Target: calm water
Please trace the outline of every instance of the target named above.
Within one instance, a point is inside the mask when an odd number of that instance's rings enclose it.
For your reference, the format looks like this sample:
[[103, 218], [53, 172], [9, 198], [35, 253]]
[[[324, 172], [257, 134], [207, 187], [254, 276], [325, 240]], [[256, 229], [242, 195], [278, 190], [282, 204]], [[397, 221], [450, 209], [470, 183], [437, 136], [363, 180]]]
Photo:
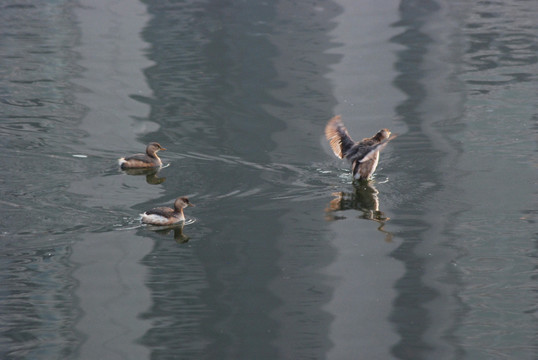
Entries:
[[[281, 1], [277, 2], [241, 1], [5, 1], [0, 2], [0, 122], [3, 177], [0, 183], [0, 359], [538, 359], [536, 188], [538, 2], [529, 1]], [[327, 119], [340, 113], [356, 140], [386, 127], [401, 135], [384, 150], [374, 183], [352, 185], [348, 165], [333, 156], [321, 134]], [[150, 207], [168, 205], [179, 195], [188, 195], [197, 206], [187, 211], [191, 223], [180, 229], [157, 231], [140, 226], [137, 215]], [[142, 150], [149, 141], [158, 141], [169, 150], [161, 154], [168, 166], [156, 174], [130, 175], [117, 170], [116, 158]]]

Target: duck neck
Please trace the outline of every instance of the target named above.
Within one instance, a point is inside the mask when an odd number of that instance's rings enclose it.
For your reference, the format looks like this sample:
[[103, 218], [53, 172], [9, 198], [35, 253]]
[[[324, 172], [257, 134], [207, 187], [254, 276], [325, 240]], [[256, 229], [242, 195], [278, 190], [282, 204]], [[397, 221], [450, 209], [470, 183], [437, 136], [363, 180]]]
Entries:
[[177, 208], [176, 206], [175, 211], [176, 215], [179, 219], [179, 220], [183, 221], [185, 220], [184, 211], [183, 213], [183, 208]]
[[159, 159], [159, 158], [156, 151], [154, 150], [147, 150], [146, 153], [149, 157], [157, 159]]

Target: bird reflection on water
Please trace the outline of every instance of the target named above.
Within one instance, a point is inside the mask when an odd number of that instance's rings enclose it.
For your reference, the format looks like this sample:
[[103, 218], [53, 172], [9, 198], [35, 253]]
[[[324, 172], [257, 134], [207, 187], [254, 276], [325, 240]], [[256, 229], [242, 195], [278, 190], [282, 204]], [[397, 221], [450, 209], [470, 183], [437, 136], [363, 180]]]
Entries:
[[147, 226], [147, 229], [155, 232], [164, 236], [167, 236], [171, 232], [173, 232], [173, 236], [175, 241], [179, 244], [186, 243], [190, 240], [189, 236], [183, 233], [183, 229], [186, 222], [182, 222], [180, 223], [168, 226]]
[[122, 169], [123, 172], [129, 175], [137, 176], [144, 175], [146, 176], [146, 182], [151, 185], [157, 185], [163, 183], [166, 179], [166, 177], [159, 177], [158, 174], [161, 168], [135, 168], [131, 169]]
[[326, 209], [326, 219], [330, 221], [345, 219], [346, 217], [337, 213], [348, 210], [358, 210], [363, 213], [359, 218], [375, 221], [379, 223], [378, 230], [385, 234], [385, 241], [391, 242], [393, 237], [392, 233], [384, 229], [385, 223], [390, 220], [380, 209], [378, 196], [379, 192], [371, 181], [358, 180], [353, 183], [353, 192], [335, 192], [331, 194], [336, 197], [330, 201]]

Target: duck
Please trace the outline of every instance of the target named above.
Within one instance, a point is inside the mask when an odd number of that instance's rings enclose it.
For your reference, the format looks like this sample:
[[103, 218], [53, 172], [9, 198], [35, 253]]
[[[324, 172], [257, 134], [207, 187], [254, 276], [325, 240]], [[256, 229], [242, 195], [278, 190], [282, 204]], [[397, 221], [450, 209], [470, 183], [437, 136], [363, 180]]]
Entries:
[[161, 159], [158, 157], [157, 152], [166, 149], [156, 142], [152, 142], [147, 145], [145, 154], [136, 154], [118, 159], [118, 163], [122, 169], [150, 168], [161, 167], [162, 163]]
[[196, 206], [191, 203], [187, 197], [178, 197], [174, 203], [174, 209], [167, 207], [160, 207], [154, 208], [145, 212], [141, 214], [142, 220], [141, 218], [142, 223], [153, 225], [170, 225], [178, 223], [185, 221], [183, 209], [190, 206]]
[[325, 128], [325, 135], [334, 154], [341, 159], [347, 158], [352, 164], [352, 173], [354, 178], [360, 180], [369, 180], [372, 176], [376, 169], [379, 161], [379, 152], [386, 146], [388, 142], [394, 139], [397, 135], [391, 135], [390, 129], [384, 128], [378, 131], [374, 136], [355, 142], [349, 135], [340, 114], [330, 119]]

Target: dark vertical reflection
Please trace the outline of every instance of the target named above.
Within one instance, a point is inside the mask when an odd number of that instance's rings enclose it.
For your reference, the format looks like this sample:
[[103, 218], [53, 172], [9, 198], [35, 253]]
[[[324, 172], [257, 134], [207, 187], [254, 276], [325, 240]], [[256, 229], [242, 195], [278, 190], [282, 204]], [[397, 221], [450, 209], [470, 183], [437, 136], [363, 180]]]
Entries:
[[[469, 204], [457, 216], [450, 229], [461, 254], [456, 260], [462, 285], [458, 288], [457, 296], [464, 310], [460, 312], [458, 321], [449, 334], [467, 358], [514, 358], [529, 359], [537, 357], [535, 312], [523, 310], [536, 306], [536, 283], [531, 277], [535, 272], [536, 257], [532, 241], [536, 226], [520, 211], [536, 205], [536, 198], [531, 195], [535, 190], [536, 168], [534, 160], [536, 134], [530, 131], [536, 120], [535, 115], [537, 43], [535, 19], [538, 15], [538, 2], [507, 1], [499, 2], [479, 1], [452, 6], [460, 11], [460, 30], [466, 46], [461, 50], [461, 78], [466, 88], [466, 101], [463, 121], [467, 130], [459, 136], [463, 153], [457, 164], [465, 175], [458, 179], [458, 186], [462, 190], [453, 201]], [[510, 181], [506, 182], [506, 174], [513, 174]]]
[[[401, 20], [395, 24], [402, 32], [392, 40], [404, 47], [395, 65], [400, 74], [393, 83], [409, 97], [397, 109], [401, 119], [409, 126], [409, 132], [394, 145], [398, 152], [399, 164], [407, 171], [410, 181], [393, 184], [407, 201], [405, 205], [396, 210], [392, 223], [401, 228], [397, 235], [405, 241], [392, 255], [406, 265], [406, 274], [394, 284], [398, 294], [390, 317], [402, 339], [392, 349], [394, 356], [403, 359], [496, 357], [509, 357], [516, 353], [529, 355], [527, 318], [517, 311], [510, 307], [529, 301], [514, 282], [524, 283], [529, 273], [514, 269], [513, 264], [526, 261], [521, 255], [528, 248], [528, 235], [517, 222], [505, 220], [519, 216], [514, 210], [519, 209], [530, 192], [525, 183], [530, 177], [527, 164], [505, 154], [504, 138], [521, 146], [525, 126], [514, 120], [528, 117], [527, 98], [529, 69], [536, 61], [535, 53], [529, 52], [534, 43], [528, 40], [528, 15], [534, 7], [523, 3], [490, 2], [464, 3], [421, 1], [402, 1], [400, 5]], [[511, 168], [517, 181], [505, 183], [503, 177]], [[518, 151], [518, 159], [524, 158], [529, 149], [522, 146]], [[505, 247], [509, 240], [508, 250], [495, 248], [499, 244]], [[506, 51], [512, 45], [516, 52]], [[509, 300], [513, 292], [519, 293]]]
[[[405, 48], [398, 52], [395, 66], [399, 74], [394, 81], [395, 86], [407, 95], [407, 99], [395, 110], [409, 129], [406, 135], [407, 144], [400, 143], [400, 151], [413, 151], [418, 154], [422, 153], [428, 155], [406, 160], [412, 163], [400, 165], [411, 170], [414, 182], [406, 185], [407, 189], [401, 189], [402, 193], [414, 194], [405, 208], [395, 212], [393, 223], [400, 226], [402, 230], [399, 234], [404, 240], [401, 246], [393, 252], [393, 257], [405, 264], [405, 274], [394, 285], [398, 293], [390, 318], [401, 338], [391, 351], [398, 359], [426, 359], [433, 347], [424, 338], [433, 321], [425, 306], [437, 296], [435, 289], [424, 283], [424, 278], [428, 259], [416, 249], [424, 241], [431, 226], [426, 219], [427, 211], [425, 204], [439, 189], [440, 180], [439, 175], [431, 171], [442, 158], [423, 129], [424, 120], [421, 108], [428, 93], [422, 81], [426, 75], [424, 68], [425, 58], [432, 41], [423, 29], [430, 16], [440, 9], [435, 1], [427, 0], [405, 0], [400, 3], [400, 21], [393, 25], [402, 29], [402, 33], [391, 40]], [[430, 182], [432, 186], [418, 190], [416, 185]], [[409, 222], [409, 214], [414, 214], [412, 223], [401, 221], [406, 217]]]
[[[197, 243], [197, 252], [187, 251], [156, 234], [156, 246], [143, 261], [149, 267], [150, 275], [146, 285], [151, 289], [154, 305], [143, 316], [154, 324], [140, 341], [153, 351], [152, 358], [176, 357], [228, 359], [239, 358], [276, 358], [276, 351], [272, 343], [278, 326], [269, 316], [279, 303], [267, 286], [276, 273], [274, 240], [280, 233], [274, 210], [250, 211], [253, 205], [248, 198], [226, 197], [225, 194], [248, 190], [260, 183], [259, 172], [237, 164], [243, 161], [264, 162], [273, 145], [269, 135], [283, 126], [281, 122], [266, 113], [260, 104], [273, 101], [266, 91], [276, 86], [271, 81], [275, 72], [270, 61], [277, 52], [265, 37], [274, 13], [271, 6], [254, 3], [237, 5], [232, 2], [147, 2], [148, 11], [153, 17], [142, 35], [151, 46], [148, 55], [156, 64], [145, 72], [155, 97], [151, 101], [150, 119], [162, 126], [162, 131], [147, 137], [147, 141], [157, 136], [172, 154], [193, 154], [189, 158], [178, 161], [169, 169], [162, 199], [173, 198], [181, 193], [196, 193], [191, 199], [198, 205], [197, 214], [202, 220], [184, 231]], [[222, 156], [233, 157], [233, 162]]]
[[0, 6], [0, 148], [2, 155], [2, 178], [0, 188], [0, 359], [43, 358], [68, 358], [76, 352], [81, 337], [74, 330], [74, 324], [79, 314], [72, 291], [76, 284], [72, 276], [73, 267], [69, 263], [72, 241], [79, 237], [75, 230], [80, 212], [71, 204], [80, 201], [80, 197], [65, 193], [65, 189], [76, 176], [72, 172], [78, 165], [70, 159], [57, 160], [70, 148], [75, 145], [82, 133], [77, 127], [85, 109], [75, 102], [73, 79], [81, 74], [76, 64], [77, 56], [72, 49], [80, 33], [74, 20], [72, 4], [65, 1], [50, 3], [34, 1], [1, 1]]
[[184, 230], [196, 244], [196, 252], [183, 253], [184, 248], [159, 245], [162, 240], [155, 236], [157, 242], [154, 250], [143, 260], [150, 270], [147, 286], [152, 290], [154, 305], [144, 316], [154, 325], [140, 341], [152, 350], [152, 357], [159, 358], [175, 355], [216, 359], [279, 358], [275, 340], [281, 330], [279, 322], [271, 316], [281, 302], [271, 290], [271, 284], [278, 276], [276, 239], [283, 233], [279, 218], [288, 211], [263, 194], [259, 198], [232, 195], [245, 192], [254, 193], [261, 187], [271, 187], [264, 178], [263, 164], [268, 164], [269, 154], [276, 146], [270, 135], [285, 128], [285, 123], [266, 111], [265, 106], [287, 106], [286, 101], [277, 99], [270, 94], [284, 85], [275, 80], [277, 72], [272, 61], [279, 55], [277, 48], [269, 40], [276, 22], [274, 4], [259, 2], [241, 3], [231, 2], [147, 3], [148, 11], [153, 17], [142, 35], [151, 46], [148, 55], [156, 64], [145, 72], [156, 98], [143, 100], [151, 103], [151, 120], [161, 125], [163, 130], [147, 139], [158, 136], [171, 152], [189, 155], [169, 168], [162, 199], [174, 198], [180, 192], [196, 194], [191, 199], [199, 205], [195, 212], [201, 221]]
[[150, 43], [149, 58], [157, 64], [147, 70], [146, 75], [156, 98], [150, 102], [152, 106], [150, 117], [166, 130], [161, 133], [164, 143], [181, 143], [182, 153], [192, 150], [209, 156], [225, 154], [234, 155], [250, 160], [260, 160], [266, 158], [266, 152], [254, 149], [270, 149], [273, 145], [268, 134], [284, 127], [283, 123], [265, 112], [261, 105], [275, 101], [268, 93], [279, 86], [272, 81], [276, 73], [270, 60], [276, 55], [276, 48], [266, 39], [274, 12], [270, 5], [236, 5], [230, 2], [161, 3], [157, 5], [150, 2], [147, 9], [154, 17], [144, 32], [144, 39]]
[[331, 338], [331, 324], [335, 316], [326, 309], [334, 293], [335, 282], [321, 270], [335, 261], [335, 250], [323, 215], [329, 193], [326, 186], [321, 186], [321, 196], [308, 188], [321, 180], [317, 167], [321, 159], [327, 158], [319, 142], [323, 127], [336, 105], [332, 87], [326, 76], [331, 66], [341, 59], [340, 55], [330, 54], [331, 49], [337, 46], [329, 34], [336, 26], [335, 19], [343, 10], [331, 1], [278, 1], [276, 5], [278, 15], [271, 41], [276, 45], [279, 53], [274, 61], [280, 88], [272, 91], [280, 102], [266, 106], [271, 113], [286, 121], [286, 128], [272, 136], [276, 143], [276, 148], [271, 154], [273, 161], [296, 165], [300, 170], [276, 186], [277, 195], [281, 197], [290, 183], [294, 183], [299, 190], [307, 194], [305, 198], [293, 200], [293, 194], [287, 200], [284, 195], [281, 204], [287, 211], [278, 216], [282, 232], [277, 243], [279, 252], [278, 265], [281, 274], [270, 286], [282, 302], [272, 316], [279, 322], [279, 333], [276, 342], [281, 358], [296, 359], [325, 359], [334, 344]]
[[[322, 124], [330, 114], [331, 102], [330, 88], [322, 77], [334, 57], [323, 53], [330, 44], [326, 37], [334, 11], [320, 11], [310, 4], [304, 8], [287, 3], [255, 2], [216, 1], [155, 3], [147, 1], [148, 12], [154, 17], [143, 32], [143, 38], [151, 45], [147, 55], [156, 64], [145, 71], [154, 99], [138, 98], [151, 104], [150, 120], [159, 124], [162, 129], [145, 137], [145, 142], [157, 138], [169, 149], [168, 157], [174, 163], [164, 171], [168, 181], [162, 183], [162, 197], [151, 203], [168, 201], [180, 194], [192, 194], [191, 199], [198, 207], [192, 210], [200, 220], [183, 231], [191, 240], [186, 244], [164, 243], [162, 234], [140, 233], [155, 239], [155, 247], [143, 260], [150, 272], [147, 284], [152, 293], [154, 305], [143, 315], [153, 326], [140, 340], [158, 358], [179, 356], [218, 359], [273, 359], [294, 354], [299, 358], [320, 357], [329, 348], [328, 334], [330, 317], [322, 308], [332, 293], [322, 277], [311, 269], [322, 268], [331, 258], [330, 247], [321, 235], [324, 202], [313, 196], [308, 200], [291, 202], [282, 197], [282, 192], [295, 197], [289, 183], [298, 182], [297, 189], [308, 195], [311, 190], [301, 184], [312, 177], [311, 160], [322, 154], [314, 124]], [[297, 164], [297, 168], [272, 163], [276, 157], [281, 162]], [[150, 204], [140, 204], [141, 210]]]

